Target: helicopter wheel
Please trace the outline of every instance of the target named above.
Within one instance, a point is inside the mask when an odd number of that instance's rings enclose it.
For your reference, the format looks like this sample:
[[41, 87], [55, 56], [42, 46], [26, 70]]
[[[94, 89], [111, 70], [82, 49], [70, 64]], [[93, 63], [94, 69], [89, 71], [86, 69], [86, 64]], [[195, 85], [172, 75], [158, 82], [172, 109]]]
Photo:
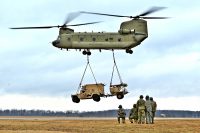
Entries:
[[85, 50], [81, 53], [84, 55], [91, 55], [91, 52], [89, 51], [85, 51]]
[[88, 52], [84, 50], [82, 53], [84, 55], [88, 54], [86, 53]]
[[134, 52], [130, 49], [126, 49], [126, 53], [132, 54]]
[[129, 50], [129, 54], [132, 54], [134, 52], [131, 50]]
[[88, 50], [87, 55], [91, 55], [91, 52], [89, 51]]

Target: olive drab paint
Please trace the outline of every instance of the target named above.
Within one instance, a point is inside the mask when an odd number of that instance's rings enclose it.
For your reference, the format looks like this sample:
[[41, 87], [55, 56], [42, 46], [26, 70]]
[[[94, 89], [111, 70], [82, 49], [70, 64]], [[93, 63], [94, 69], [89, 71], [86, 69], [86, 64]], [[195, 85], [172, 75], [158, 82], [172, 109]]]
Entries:
[[74, 30], [69, 28], [60, 28], [59, 36], [58, 37], [57, 41], [58, 43], [54, 45], [55, 47], [65, 49], [115, 49], [130, 49], [140, 44], [144, 39], [148, 37], [147, 27], [147, 23], [145, 20], [139, 19], [132, 19], [134, 20], [127, 21], [122, 23], [118, 32], [74, 32]]

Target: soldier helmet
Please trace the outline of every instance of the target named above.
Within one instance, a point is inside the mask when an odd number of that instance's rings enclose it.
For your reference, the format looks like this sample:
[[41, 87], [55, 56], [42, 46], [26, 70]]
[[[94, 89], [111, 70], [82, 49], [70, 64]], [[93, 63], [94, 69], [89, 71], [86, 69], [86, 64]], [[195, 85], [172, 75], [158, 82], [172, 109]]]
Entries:
[[140, 98], [143, 98], [143, 95], [140, 95]]
[[153, 97], [150, 97], [150, 100], [153, 101]]
[[122, 104], [121, 106], [120, 104], [118, 108], [122, 108]]
[[147, 100], [149, 100], [149, 96], [147, 94], [145, 98]]

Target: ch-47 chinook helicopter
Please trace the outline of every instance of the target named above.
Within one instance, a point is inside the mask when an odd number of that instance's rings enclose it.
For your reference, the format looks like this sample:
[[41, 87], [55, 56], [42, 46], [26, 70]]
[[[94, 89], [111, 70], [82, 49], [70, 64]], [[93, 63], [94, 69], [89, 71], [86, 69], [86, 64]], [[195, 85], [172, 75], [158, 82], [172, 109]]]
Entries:
[[[101, 50], [125, 50], [127, 54], [128, 53], [131, 54], [133, 53], [132, 48], [135, 47], [148, 37], [147, 23], [148, 22], [143, 19], [165, 19], [168, 17], [145, 17], [145, 16], [157, 11], [158, 11], [165, 8], [163, 7], [152, 7], [146, 11], [136, 16], [130, 16], [118, 15], [99, 13], [80, 11], [82, 12], [73, 13], [69, 14], [66, 20], [63, 25], [53, 26], [49, 26], [27, 27], [15, 27], [10, 29], [42, 29], [55, 28], [55, 27], [59, 28], [59, 35], [57, 39], [52, 42], [52, 45], [58, 48], [63, 49], [67, 49], [67, 50], [71, 49], [84, 50], [81, 52], [85, 55], [91, 55], [91, 50], [96, 49], [100, 51], [101, 53]], [[95, 22], [78, 24], [68, 25], [69, 22], [76, 18], [76, 17], [81, 14], [89, 14], [102, 15], [116, 17], [124, 17], [132, 19], [121, 23], [120, 28], [117, 32], [74, 32], [74, 30], [67, 27], [85, 25], [98, 23], [100, 22]]]

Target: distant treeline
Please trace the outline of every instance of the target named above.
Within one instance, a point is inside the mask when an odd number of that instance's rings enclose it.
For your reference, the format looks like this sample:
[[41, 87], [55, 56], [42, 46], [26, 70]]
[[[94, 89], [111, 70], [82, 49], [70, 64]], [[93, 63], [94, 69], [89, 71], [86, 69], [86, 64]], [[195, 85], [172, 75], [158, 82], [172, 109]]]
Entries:
[[[41, 110], [19, 110], [14, 109], [10, 110], [0, 110], [0, 116], [57, 116], [74, 117], [116, 117], [117, 115], [117, 110], [113, 110], [97, 111], [90, 111], [86, 112], [72, 111], [71, 110], [67, 111], [59, 111]], [[157, 110], [156, 115], [156, 117], [185, 117], [196, 118], [200, 118], [200, 111], [192, 111], [174, 110]], [[130, 110], [128, 109], [127, 109], [126, 112], [127, 116], [126, 114], [127, 118]]]

